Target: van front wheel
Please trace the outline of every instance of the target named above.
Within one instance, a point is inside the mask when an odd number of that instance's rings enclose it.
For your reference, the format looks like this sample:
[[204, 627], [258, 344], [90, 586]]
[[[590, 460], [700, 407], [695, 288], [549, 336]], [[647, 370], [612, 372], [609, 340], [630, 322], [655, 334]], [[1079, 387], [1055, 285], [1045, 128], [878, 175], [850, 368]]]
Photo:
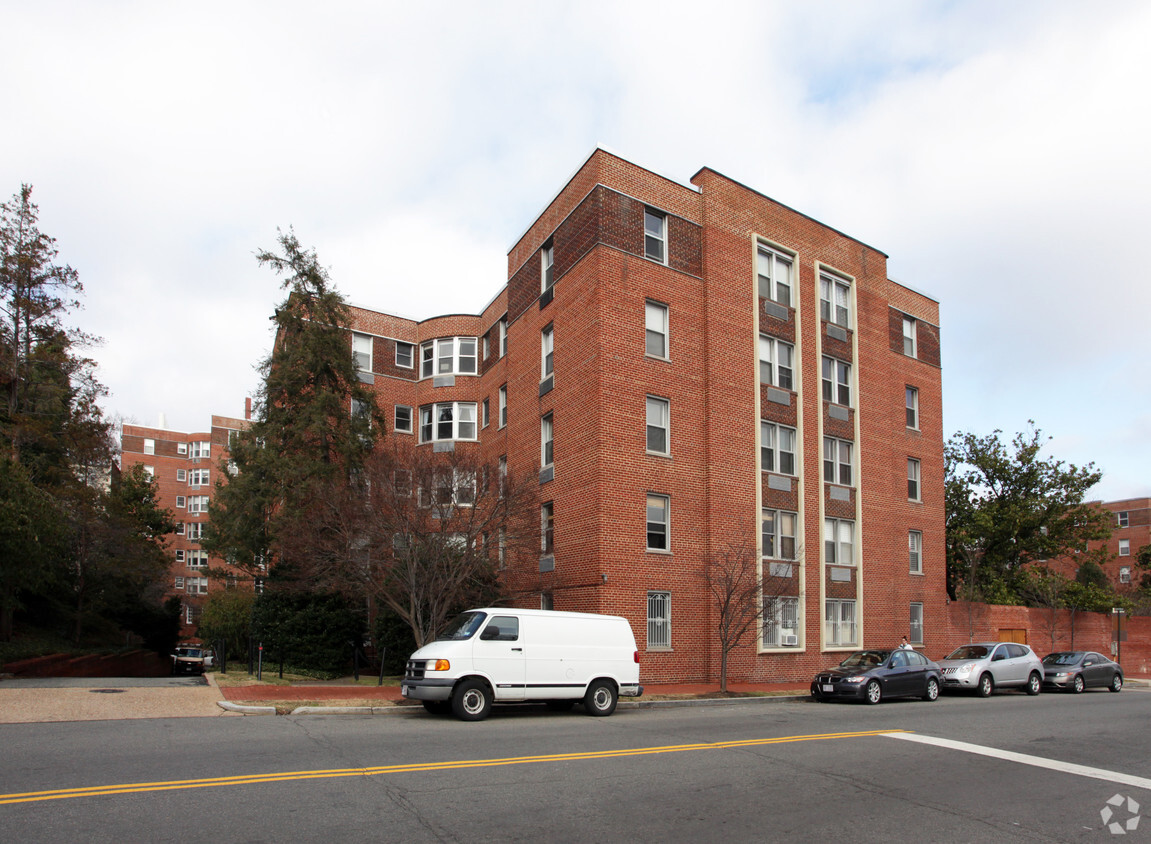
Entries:
[[455, 689], [452, 698], [452, 709], [456, 717], [464, 721], [481, 721], [490, 713], [492, 698], [491, 693], [486, 684], [478, 680], [471, 679], [462, 681]]
[[615, 687], [609, 680], [596, 680], [587, 689], [583, 702], [587, 713], [594, 716], [608, 716], [614, 712], [617, 702], [617, 693]]

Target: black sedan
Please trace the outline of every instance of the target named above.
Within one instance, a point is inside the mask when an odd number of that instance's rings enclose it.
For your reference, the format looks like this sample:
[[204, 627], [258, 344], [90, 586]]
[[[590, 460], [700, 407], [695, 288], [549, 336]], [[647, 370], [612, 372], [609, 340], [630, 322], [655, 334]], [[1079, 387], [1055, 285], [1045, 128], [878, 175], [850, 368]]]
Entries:
[[1050, 654], [1043, 659], [1044, 687], [1081, 693], [1086, 687], [1105, 687], [1114, 693], [1123, 689], [1123, 675], [1121, 666], [1098, 652], [1059, 652]]
[[812, 698], [821, 701], [838, 699], [861, 700], [871, 704], [879, 703], [884, 697], [919, 697], [931, 702], [938, 698], [942, 682], [940, 666], [912, 649], [891, 649], [868, 649], [853, 653], [832, 669], [821, 672], [813, 679], [810, 690]]

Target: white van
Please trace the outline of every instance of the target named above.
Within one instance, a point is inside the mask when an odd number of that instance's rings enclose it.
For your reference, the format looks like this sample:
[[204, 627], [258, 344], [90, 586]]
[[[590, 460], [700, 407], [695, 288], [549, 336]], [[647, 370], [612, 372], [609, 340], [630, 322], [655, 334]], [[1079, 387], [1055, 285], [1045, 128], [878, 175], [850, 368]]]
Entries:
[[503, 608], [481, 608], [463, 613], [433, 642], [414, 652], [408, 662], [401, 690], [404, 698], [422, 701], [426, 711], [439, 714], [453, 713], [463, 721], [478, 721], [488, 716], [492, 703], [542, 701], [555, 710], [566, 710], [580, 700], [589, 714], [603, 717], [613, 713], [619, 696], [639, 697], [643, 690], [639, 682], [639, 656], [631, 626], [624, 617], [581, 613]]

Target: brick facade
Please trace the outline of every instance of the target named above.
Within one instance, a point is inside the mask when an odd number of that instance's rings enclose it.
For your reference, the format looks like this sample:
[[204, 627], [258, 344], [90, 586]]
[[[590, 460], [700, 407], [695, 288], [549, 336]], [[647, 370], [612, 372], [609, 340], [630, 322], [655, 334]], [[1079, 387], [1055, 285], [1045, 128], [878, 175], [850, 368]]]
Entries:
[[[738, 545], [759, 559], [767, 596], [796, 599], [797, 621], [773, 643], [752, 635], [730, 656], [729, 680], [800, 681], [854, 647], [890, 645], [909, 632], [912, 604], [922, 609], [924, 646], [934, 654], [951, 644], [945, 588], [942, 418], [938, 303], [886, 278], [886, 255], [705, 167], [683, 186], [597, 149], [508, 253], [508, 282], [480, 316], [450, 315], [417, 322], [354, 307], [352, 330], [372, 336], [371, 384], [388, 419], [397, 405], [412, 408], [413, 433], [385, 433], [420, 446], [419, 407], [445, 402], [488, 403], [490, 418], [473, 443], [453, 442], [492, 463], [506, 455], [510, 473], [554, 508], [554, 568], [537, 553], [513, 554], [508, 563], [505, 582], [518, 604], [625, 615], [637, 635], [647, 682], [715, 681], [719, 667], [716, 611], [703, 577], [711, 555]], [[420, 378], [421, 344], [452, 337], [478, 338], [476, 374]], [[794, 440], [794, 468], [784, 471], [782, 442], [775, 472], [761, 467], [761, 419]], [[651, 592], [670, 594], [670, 646], [648, 642], [648, 600]], [[761, 297], [757, 269], [761, 247], [778, 255], [790, 294]], [[825, 436], [850, 446], [850, 483], [830, 484], [823, 481]], [[766, 510], [797, 522], [793, 545], [761, 555]], [[668, 549], [648, 549], [648, 495], [668, 503]], [[647, 398], [667, 402], [666, 451], [647, 450]], [[823, 538], [827, 518], [854, 534], [849, 558], [831, 566]], [[648, 354], [644, 343], [648, 303], [666, 317], [666, 354]], [[541, 474], [541, 417], [550, 413], [554, 427], [554, 472]], [[541, 386], [541, 331], [554, 337], [553, 381]], [[646, 257], [645, 220], [662, 220], [662, 257]], [[840, 293], [845, 315], [821, 314], [821, 280]], [[904, 354], [903, 317], [914, 319], [918, 346], [915, 357]], [[839, 367], [831, 402], [823, 399], [825, 357]], [[395, 368], [395, 342], [412, 343], [413, 369]], [[920, 572], [911, 573], [908, 531], [922, 535]], [[541, 249], [552, 250], [551, 289], [543, 291]], [[776, 350], [767, 380], [761, 381], [763, 343]], [[915, 426], [908, 426], [907, 388], [917, 389]], [[915, 496], [909, 496], [908, 460], [919, 461]], [[500, 388], [507, 388], [507, 425], [499, 426]], [[831, 608], [855, 624], [824, 623]], [[507, 354], [500, 356], [500, 325], [506, 325]]]

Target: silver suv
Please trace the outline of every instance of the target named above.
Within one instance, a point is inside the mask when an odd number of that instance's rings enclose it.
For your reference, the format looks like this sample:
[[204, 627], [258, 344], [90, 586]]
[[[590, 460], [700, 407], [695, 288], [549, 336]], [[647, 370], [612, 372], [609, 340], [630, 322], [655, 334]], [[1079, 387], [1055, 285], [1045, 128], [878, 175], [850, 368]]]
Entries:
[[987, 697], [997, 688], [1023, 688], [1031, 695], [1038, 695], [1042, 688], [1044, 668], [1041, 660], [1027, 645], [1003, 642], [983, 642], [961, 646], [939, 662], [942, 669], [944, 689], [975, 689], [981, 697]]

